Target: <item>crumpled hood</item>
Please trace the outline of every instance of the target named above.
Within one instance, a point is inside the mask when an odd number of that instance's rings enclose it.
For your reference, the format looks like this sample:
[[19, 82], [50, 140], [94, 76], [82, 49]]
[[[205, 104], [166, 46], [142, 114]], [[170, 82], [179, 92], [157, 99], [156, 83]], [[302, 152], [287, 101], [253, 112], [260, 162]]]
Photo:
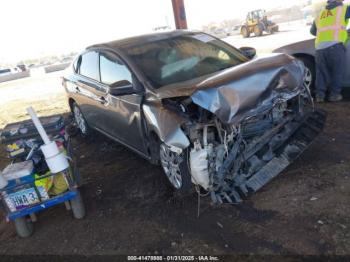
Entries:
[[292, 94], [297, 94], [296, 89], [300, 90], [302, 86], [304, 73], [304, 65], [300, 62], [290, 56], [283, 54], [275, 54], [259, 58], [235, 67], [223, 71], [205, 78], [191, 80], [184, 83], [164, 87], [157, 90], [157, 98], [161, 99], [175, 97], [190, 96], [195, 104], [213, 113], [224, 123], [232, 123], [241, 118], [249, 111], [257, 109], [259, 105], [275, 97], [286, 95], [286, 93]]

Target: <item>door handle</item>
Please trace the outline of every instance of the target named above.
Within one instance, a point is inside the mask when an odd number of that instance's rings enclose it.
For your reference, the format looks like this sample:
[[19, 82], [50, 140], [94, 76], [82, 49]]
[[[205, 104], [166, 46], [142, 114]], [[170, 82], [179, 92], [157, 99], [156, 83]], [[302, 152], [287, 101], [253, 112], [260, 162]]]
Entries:
[[101, 96], [99, 99], [99, 102], [104, 105], [108, 103], [108, 102], [105, 97]]

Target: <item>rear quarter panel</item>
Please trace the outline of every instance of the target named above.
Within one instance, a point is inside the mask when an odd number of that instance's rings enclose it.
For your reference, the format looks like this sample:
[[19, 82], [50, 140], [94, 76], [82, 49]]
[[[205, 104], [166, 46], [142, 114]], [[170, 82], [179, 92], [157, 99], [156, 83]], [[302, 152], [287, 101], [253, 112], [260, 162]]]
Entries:
[[[285, 53], [291, 55], [295, 57], [302, 56], [308, 56], [314, 58], [315, 58], [315, 55], [316, 51], [314, 45], [314, 43], [315, 39], [311, 39], [303, 41], [302, 41], [278, 48], [278, 49], [273, 50], [274, 53]], [[346, 45], [347, 52], [346, 53], [346, 66], [345, 73], [343, 81], [343, 86], [346, 87], [350, 87], [350, 41], [348, 41]]]
[[275, 53], [285, 53], [294, 56], [300, 54], [309, 55], [313, 57], [315, 56], [315, 49], [314, 45], [315, 39], [308, 39], [310, 40], [306, 40], [281, 47], [272, 51]]

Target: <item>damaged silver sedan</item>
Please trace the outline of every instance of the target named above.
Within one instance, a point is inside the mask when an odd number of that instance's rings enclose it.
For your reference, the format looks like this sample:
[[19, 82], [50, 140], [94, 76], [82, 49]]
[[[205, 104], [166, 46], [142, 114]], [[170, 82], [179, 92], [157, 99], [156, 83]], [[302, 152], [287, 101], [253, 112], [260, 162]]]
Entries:
[[218, 39], [200, 32], [176, 31], [168, 33], [159, 33], [90, 46], [73, 61], [71, 74], [64, 78], [63, 84], [67, 92], [70, 106], [81, 132], [86, 136], [93, 128], [135, 151], [152, 162], [161, 165], [172, 186], [180, 192], [186, 192], [194, 185], [210, 193], [212, 200], [217, 203], [234, 203], [258, 190], [277, 175], [302, 153], [322, 130], [325, 122], [325, 113], [315, 110], [308, 88], [304, 84], [305, 67], [301, 62], [287, 55], [279, 54], [256, 58], [254, 50], [247, 48], [237, 49]]

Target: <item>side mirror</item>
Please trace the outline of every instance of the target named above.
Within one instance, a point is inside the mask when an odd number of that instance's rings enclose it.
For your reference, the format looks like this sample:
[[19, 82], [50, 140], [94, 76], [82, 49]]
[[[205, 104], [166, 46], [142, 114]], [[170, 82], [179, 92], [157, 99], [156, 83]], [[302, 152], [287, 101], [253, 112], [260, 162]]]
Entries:
[[252, 59], [256, 56], [256, 49], [251, 47], [243, 47], [239, 48], [239, 49], [243, 55], [245, 55], [247, 58]]
[[126, 80], [122, 80], [111, 84], [109, 87], [109, 94], [113, 95], [114, 96], [129, 95], [135, 93], [132, 83]]

